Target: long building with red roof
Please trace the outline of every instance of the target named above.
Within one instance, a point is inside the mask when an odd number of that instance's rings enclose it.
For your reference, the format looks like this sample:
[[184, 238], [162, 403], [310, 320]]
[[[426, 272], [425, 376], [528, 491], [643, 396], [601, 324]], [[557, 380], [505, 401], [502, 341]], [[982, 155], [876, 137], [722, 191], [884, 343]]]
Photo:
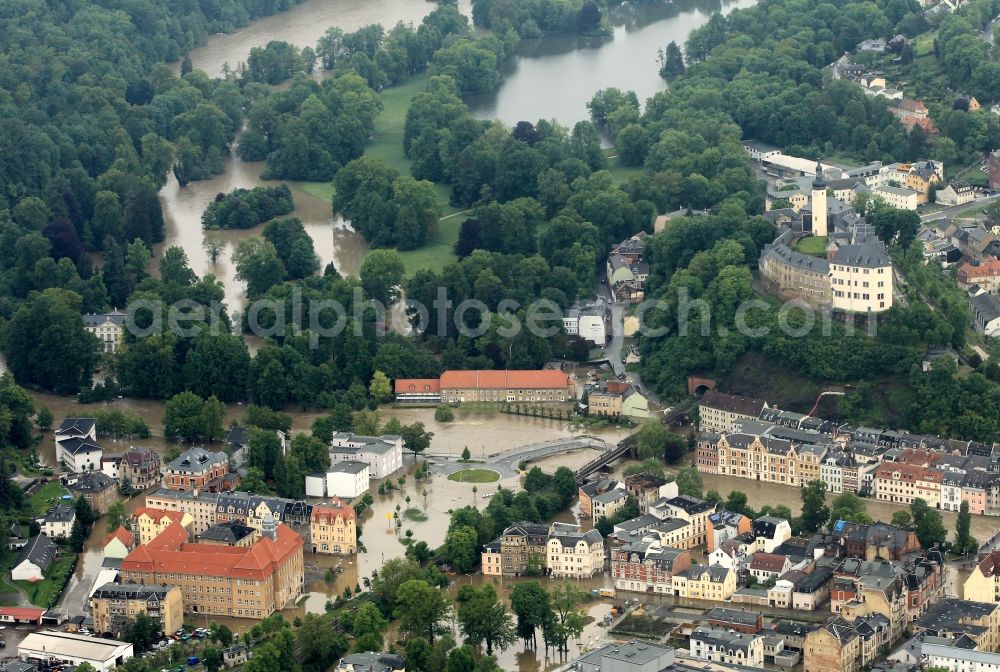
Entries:
[[138, 547], [123, 560], [121, 570], [123, 580], [146, 585], [166, 584], [179, 586], [183, 592], [184, 612], [261, 619], [280, 609], [301, 594], [303, 579], [303, 538], [288, 527], [271, 519], [265, 521], [262, 537], [250, 547], [189, 543], [189, 532], [174, 521], [150, 543]]
[[406, 400], [453, 403], [470, 402], [558, 402], [570, 400], [575, 396], [575, 386], [571, 377], [560, 370], [465, 370], [444, 372], [439, 379], [396, 379], [395, 392], [398, 398]]

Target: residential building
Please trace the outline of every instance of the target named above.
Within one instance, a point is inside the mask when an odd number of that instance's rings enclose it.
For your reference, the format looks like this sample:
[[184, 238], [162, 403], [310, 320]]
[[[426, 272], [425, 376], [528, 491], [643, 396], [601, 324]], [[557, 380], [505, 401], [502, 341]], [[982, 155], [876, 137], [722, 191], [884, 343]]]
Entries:
[[139, 534], [139, 543], [144, 545], [150, 543], [172, 524], [176, 523], [190, 532], [200, 534], [205, 530], [195, 531], [193, 517], [185, 511], [160, 509], [146, 506], [135, 509], [132, 514], [133, 529], [138, 528]]
[[588, 393], [587, 398], [587, 407], [589, 415], [616, 418], [621, 416], [622, 410], [623, 395], [620, 393], [614, 393], [604, 390], [596, 389]]
[[718, 473], [769, 482], [782, 483], [792, 485], [801, 485], [796, 472], [797, 454], [794, 444], [790, 441], [769, 436], [758, 436], [747, 434], [726, 434], [719, 437], [716, 446]]
[[150, 448], [138, 448], [132, 447], [122, 455], [118, 467], [117, 477], [123, 485], [127, 485], [134, 491], [144, 491], [156, 486], [161, 482], [161, 460], [159, 454]]
[[970, 299], [970, 307], [973, 314], [973, 319], [976, 330], [981, 334], [990, 337], [1000, 337], [1000, 296], [993, 294], [981, 294]]
[[356, 520], [356, 514], [352, 507], [344, 503], [338, 497], [333, 497], [328, 504], [321, 504], [313, 506], [311, 516], [311, 523], [310, 528], [312, 549], [313, 553], [337, 555], [349, 555], [357, 553]]
[[638, 540], [630, 543], [625, 543], [611, 549], [611, 572], [616, 588], [620, 590], [661, 594], [672, 594], [672, 577], [685, 572], [691, 567], [691, 555], [689, 550], [661, 546], [658, 541]]
[[599, 520], [602, 518], [609, 518], [625, 507], [627, 500], [627, 493], [624, 487], [620, 487], [597, 495], [592, 498], [592, 514], [595, 520]]
[[953, 639], [962, 636], [972, 639], [975, 643], [977, 649], [987, 651], [1000, 651], [1000, 609], [997, 604], [951, 598], [944, 598], [933, 605], [912, 626], [914, 632]]
[[85, 472], [71, 478], [67, 486], [72, 493], [87, 500], [93, 510], [102, 515], [118, 500], [118, 482], [100, 471]]
[[608, 313], [606, 305], [601, 298], [589, 301], [578, 301], [566, 311], [562, 318], [564, 329], [567, 335], [574, 336], [590, 342], [599, 347], [605, 347], [607, 340], [607, 325]]
[[1000, 294], [1000, 259], [988, 259], [975, 264], [963, 261], [958, 268], [956, 280], [960, 287], [968, 292], [973, 286], [978, 285], [986, 294]]
[[264, 520], [271, 517], [296, 529], [308, 526], [311, 521], [311, 505], [302, 500], [256, 495], [238, 491], [219, 494], [217, 501], [215, 522], [220, 523], [232, 520], [241, 520], [258, 532], [262, 531]]
[[983, 556], [965, 581], [963, 594], [969, 596], [975, 596], [976, 600], [982, 602], [1000, 602], [1000, 550], [993, 550]]
[[670, 517], [682, 520], [690, 525], [690, 530], [686, 533], [689, 540], [690, 546], [703, 545], [707, 544], [708, 526], [708, 518], [716, 509], [715, 504], [690, 495], [680, 495], [675, 497], [658, 500], [650, 509], [653, 514], [662, 519]]
[[714, 565], [694, 565], [685, 573], [678, 574], [673, 581], [673, 595], [689, 599], [698, 599], [710, 601], [728, 601], [736, 590], [737, 579], [735, 570], [715, 563]]
[[222, 650], [223, 664], [224, 668], [229, 668], [245, 664], [251, 657], [251, 652], [249, 648], [246, 644], [236, 644]]
[[500, 538], [502, 566], [502, 574], [508, 576], [535, 575], [543, 573], [546, 563], [549, 528], [544, 525], [527, 522], [520, 522], [506, 528]]
[[767, 515], [759, 517], [751, 522], [751, 537], [753, 541], [750, 550], [756, 552], [772, 553], [792, 537], [790, 523], [785, 519]]
[[108, 534], [105, 538], [102, 544], [103, 552], [105, 558], [118, 559], [123, 559], [136, 546], [136, 539], [132, 533], [123, 526], [119, 526], [116, 530]]
[[501, 546], [501, 542], [499, 538], [483, 545], [483, 549], [481, 553], [481, 570], [484, 576], [503, 576]]
[[259, 535], [257, 530], [247, 526], [242, 520], [237, 519], [213, 525], [198, 535], [197, 542], [204, 544], [217, 544], [231, 546], [249, 547], [255, 543]]
[[182, 592], [179, 587], [166, 585], [150, 586], [128, 583], [123, 584], [107, 583], [97, 589], [90, 599], [90, 610], [95, 632], [108, 633], [116, 637], [122, 636], [138, 615], [142, 614], [159, 621], [163, 633], [172, 633], [183, 625], [183, 605]]
[[[477, 371], [446, 371], [439, 379], [440, 401], [447, 403], [460, 403], [466, 401], [477, 401], [503, 403], [546, 402], [565, 402], [575, 397], [575, 386], [569, 375], [559, 370], [481, 370]], [[397, 390], [409, 391], [412, 385], [415, 394], [427, 395], [423, 389], [426, 385], [422, 379], [404, 379], [396, 382]]]
[[892, 307], [893, 297], [893, 272], [891, 259], [884, 245], [880, 242], [866, 242], [858, 244], [840, 245], [830, 260], [830, 274], [833, 290], [833, 309], [839, 311], [864, 313], [885, 311]]
[[332, 464], [325, 475], [325, 496], [332, 497], [338, 497], [350, 500], [361, 496], [368, 490], [369, 486], [371, 468], [367, 462], [353, 460], [349, 460]]
[[69, 539], [71, 535], [73, 524], [76, 519], [75, 508], [65, 503], [60, 502], [50, 509], [45, 516], [39, 519], [42, 534], [51, 539]]
[[707, 525], [706, 549], [710, 554], [724, 542], [751, 532], [751, 520], [745, 515], [722, 510], [717, 510], [708, 516]]
[[333, 434], [330, 445], [330, 460], [332, 465], [341, 462], [362, 462], [368, 465], [370, 478], [379, 479], [385, 478], [402, 468], [403, 438], [396, 435], [386, 435], [378, 437], [358, 435], [344, 432]]
[[755, 635], [706, 626], [698, 626], [690, 635], [690, 652], [695, 658], [715, 662], [761, 668], [764, 664], [763, 637]]
[[915, 532], [886, 523], [878, 522], [869, 525], [844, 521], [836, 521], [830, 534], [845, 557], [867, 560], [899, 560], [905, 555], [920, 550], [920, 545]]
[[919, 498], [936, 506], [940, 501], [942, 480], [944, 475], [941, 470], [902, 463], [884, 462], [875, 470], [874, 481], [874, 495], [877, 500], [910, 504], [915, 499]]
[[38, 661], [46, 666], [59, 663], [77, 666], [88, 663], [98, 672], [110, 672], [115, 668], [123, 665], [125, 661], [133, 657], [134, 652], [132, 643], [87, 636], [73, 633], [47, 630], [28, 634], [17, 647], [17, 656], [23, 660]]
[[699, 430], [703, 432], [718, 433], [732, 433], [742, 431], [742, 424], [747, 421], [756, 421], [767, 404], [761, 400], [742, 396], [725, 394], [714, 390], [708, 390], [699, 401]]
[[188, 534], [180, 525], [172, 524], [149, 544], [139, 546], [121, 563], [122, 580], [148, 585], [174, 584], [181, 587], [185, 612], [262, 619], [279, 610], [301, 594], [303, 579], [303, 538], [288, 527], [271, 518], [265, 521], [261, 537], [250, 547], [234, 547], [222, 545], [188, 543]]
[[929, 668], [950, 670], [952, 672], [994, 672], [1000, 668], [1000, 653], [976, 650], [972, 650], [958, 646], [933, 643], [923, 643], [920, 649], [921, 662]]
[[612, 479], [599, 479], [586, 482], [578, 488], [578, 495], [580, 507], [580, 516], [589, 518], [594, 517], [592, 501], [594, 497], [615, 490], [625, 491], [625, 487], [622, 482]]
[[96, 421], [91, 418], [65, 418], [55, 432], [56, 456], [57, 461], [65, 465], [66, 469], [72, 473], [99, 470], [103, 451], [96, 441]]
[[604, 540], [598, 530], [581, 531], [579, 526], [559, 523], [554, 523], [547, 541], [546, 565], [549, 575], [555, 578], [589, 578], [604, 570], [605, 559]]
[[755, 634], [763, 630], [763, 615], [759, 612], [751, 612], [721, 607], [717, 607], [710, 610], [705, 616], [706, 621], [710, 626], [747, 634]]
[[12, 567], [11, 574], [12, 579], [16, 581], [38, 581], [43, 579], [58, 551], [58, 547], [50, 538], [43, 534], [40, 534], [30, 538], [26, 544], [22, 547]]
[[806, 634], [803, 648], [804, 656], [804, 672], [858, 672], [861, 668], [861, 640], [853, 624], [841, 618], [836, 618], [821, 627]]
[[970, 202], [975, 199], [975, 192], [972, 186], [966, 182], [958, 181], [950, 184], [946, 187], [937, 191], [935, 195], [935, 202], [942, 205], [949, 206], [961, 205]]
[[116, 308], [111, 313], [95, 314], [84, 314], [82, 317], [85, 330], [97, 337], [101, 344], [104, 353], [116, 353], [124, 339], [125, 325], [127, 315]]
[[163, 487], [173, 490], [195, 490], [213, 492], [219, 492], [222, 480], [229, 472], [229, 459], [227, 454], [223, 452], [212, 452], [200, 447], [194, 447], [187, 450], [166, 466], [163, 482]]
[[921, 194], [917, 191], [904, 187], [897, 187], [889, 185], [884, 185], [874, 189], [873, 193], [884, 200], [890, 206], [902, 210], [910, 210], [915, 211], [920, 201]]
[[650, 505], [660, 498], [672, 498], [678, 495], [678, 487], [676, 481], [669, 481], [656, 475], [645, 473], [628, 475], [625, 479], [625, 487], [628, 494], [636, 500], [640, 513], [647, 513]]
[[163, 487], [145, 496], [146, 507], [170, 511], [179, 511], [188, 514], [191, 518], [191, 534], [197, 535], [203, 532], [209, 527], [216, 523], [216, 512], [219, 500], [219, 494], [199, 491], [171, 490]]
[[761, 583], [776, 579], [791, 568], [791, 562], [787, 556], [763, 552], [757, 552], [752, 555], [749, 566], [750, 575], [756, 578]]
[[[988, 179], [990, 188], [995, 189], [1000, 189], [1000, 148], [989, 153], [987, 156]], [[993, 107], [1000, 107], [999, 103]]]

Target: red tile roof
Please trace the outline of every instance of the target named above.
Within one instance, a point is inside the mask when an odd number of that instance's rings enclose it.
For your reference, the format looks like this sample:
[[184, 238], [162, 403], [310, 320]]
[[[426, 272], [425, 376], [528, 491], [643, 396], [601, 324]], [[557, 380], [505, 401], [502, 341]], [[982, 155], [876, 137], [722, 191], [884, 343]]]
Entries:
[[786, 556], [769, 553], [758, 552], [753, 555], [751, 562], [750, 568], [771, 572], [781, 572], [784, 568], [786, 560]]
[[39, 621], [46, 610], [41, 608], [15, 607], [0, 607], [0, 620], [4, 620], [4, 617], [12, 618], [18, 620], [28, 620]]
[[420, 393], [431, 394], [437, 394], [440, 390], [440, 381], [437, 379], [397, 379], [394, 384], [395, 388], [395, 394], [416, 394]]
[[475, 371], [447, 371], [440, 377], [440, 385], [442, 389], [561, 389], [569, 387], [571, 383], [568, 375], [560, 371], [552, 370], [477, 370]]
[[131, 548], [135, 540], [134, 535], [122, 526], [119, 526], [115, 531], [107, 535], [104, 540], [102, 546], [107, 546], [112, 540], [117, 539], [121, 541], [126, 548]]
[[175, 511], [160, 509], [152, 507], [137, 507], [133, 513], [133, 517], [137, 519], [145, 514], [155, 521], [159, 522], [166, 518], [172, 521], [179, 523], [183, 520], [184, 513], [179, 511]]
[[318, 504], [313, 506], [311, 517], [311, 521], [322, 521], [330, 523], [339, 517], [345, 520], [356, 518], [356, 514], [353, 508], [349, 505], [345, 504], [337, 497], [333, 497], [329, 504]]
[[[931, 482], [940, 483], [943, 477], [943, 473], [939, 471], [927, 469], [920, 466], [894, 462], [883, 462], [878, 467], [875, 474], [875, 478], [890, 480], [896, 480], [907, 483], [924, 482]], [[898, 473], [898, 477], [894, 475]]]
[[300, 553], [304, 543], [302, 537], [283, 524], [278, 524], [275, 540], [263, 536], [251, 547], [234, 547], [210, 544], [185, 543], [187, 532], [176, 523], [172, 523], [168, 528], [149, 544], [137, 548], [124, 559], [121, 567], [121, 571], [172, 573], [241, 578], [264, 579], [276, 572], [296, 552]]

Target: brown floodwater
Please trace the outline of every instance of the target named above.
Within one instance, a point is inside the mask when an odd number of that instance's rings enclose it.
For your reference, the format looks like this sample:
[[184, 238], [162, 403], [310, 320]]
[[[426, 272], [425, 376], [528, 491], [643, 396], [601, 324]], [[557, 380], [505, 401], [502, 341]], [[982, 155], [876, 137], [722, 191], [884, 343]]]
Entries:
[[[172, 176], [159, 194], [165, 221], [165, 241], [155, 246], [149, 269], [150, 273], [157, 277], [160, 257], [166, 248], [176, 246], [183, 248], [196, 275], [213, 274], [225, 286], [225, 301], [231, 312], [242, 310], [246, 300], [244, 284], [236, 279], [236, 271], [230, 256], [240, 240], [262, 234], [264, 224], [248, 229], [212, 231], [225, 242], [225, 249], [215, 263], [211, 261], [202, 244], [206, 234], [201, 225], [202, 213], [218, 193], [226, 193], [238, 188], [251, 188], [264, 184], [275, 185], [279, 182], [261, 182], [260, 175], [264, 166], [263, 162], [245, 162], [230, 156], [223, 173], [209, 180], [195, 181], [182, 188]], [[322, 268], [331, 261], [342, 275], [357, 275], [361, 260], [369, 248], [367, 244], [342, 218], [333, 216], [330, 202], [305, 193], [297, 183], [285, 181], [292, 189], [295, 207], [287, 217], [298, 217], [311, 237]]]

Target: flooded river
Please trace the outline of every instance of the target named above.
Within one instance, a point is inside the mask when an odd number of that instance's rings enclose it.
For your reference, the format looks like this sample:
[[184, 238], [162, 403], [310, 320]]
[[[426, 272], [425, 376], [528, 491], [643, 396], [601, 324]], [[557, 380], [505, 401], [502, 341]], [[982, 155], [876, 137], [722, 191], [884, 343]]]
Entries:
[[[501, 88], [491, 95], [469, 100], [472, 113], [479, 118], [497, 118], [511, 125], [520, 120], [555, 119], [568, 126], [588, 117], [585, 104], [597, 90], [608, 86], [636, 90], [641, 100], [666, 86], [657, 73], [656, 52], [673, 39], [682, 45], [690, 31], [704, 24], [712, 13], [752, 5], [755, 0], [678, 0], [674, 1], [626, 3], [611, 16], [615, 27], [613, 39], [585, 40], [568, 35], [526, 40], [509, 64]], [[300, 46], [313, 46], [329, 26], [350, 30], [376, 22], [388, 28], [401, 21], [416, 24], [437, 5], [423, 0], [309, 0], [289, 11], [257, 21], [231, 34], [213, 36], [189, 54], [195, 67], [220, 77], [224, 64], [234, 65], [246, 59], [250, 49], [273, 40], [284, 40]], [[244, 284], [237, 281], [229, 256], [240, 239], [260, 233], [261, 228], [220, 232], [227, 245], [220, 259], [213, 265], [202, 247], [204, 235], [200, 222], [202, 211], [217, 193], [259, 185], [262, 163], [245, 163], [233, 157], [227, 163], [225, 172], [208, 181], [193, 182], [182, 189], [172, 177], [160, 194], [166, 225], [166, 242], [157, 246], [149, 269], [155, 274], [163, 248], [176, 245], [185, 249], [192, 268], [200, 276], [210, 272], [224, 284], [226, 301], [232, 313], [240, 311], [245, 303]], [[292, 184], [296, 206], [294, 215], [302, 220], [324, 265], [331, 261], [342, 274], [355, 274], [369, 246], [342, 219], [333, 217], [328, 201], [308, 195]], [[460, 0], [458, 9], [471, 16], [470, 0]]]

